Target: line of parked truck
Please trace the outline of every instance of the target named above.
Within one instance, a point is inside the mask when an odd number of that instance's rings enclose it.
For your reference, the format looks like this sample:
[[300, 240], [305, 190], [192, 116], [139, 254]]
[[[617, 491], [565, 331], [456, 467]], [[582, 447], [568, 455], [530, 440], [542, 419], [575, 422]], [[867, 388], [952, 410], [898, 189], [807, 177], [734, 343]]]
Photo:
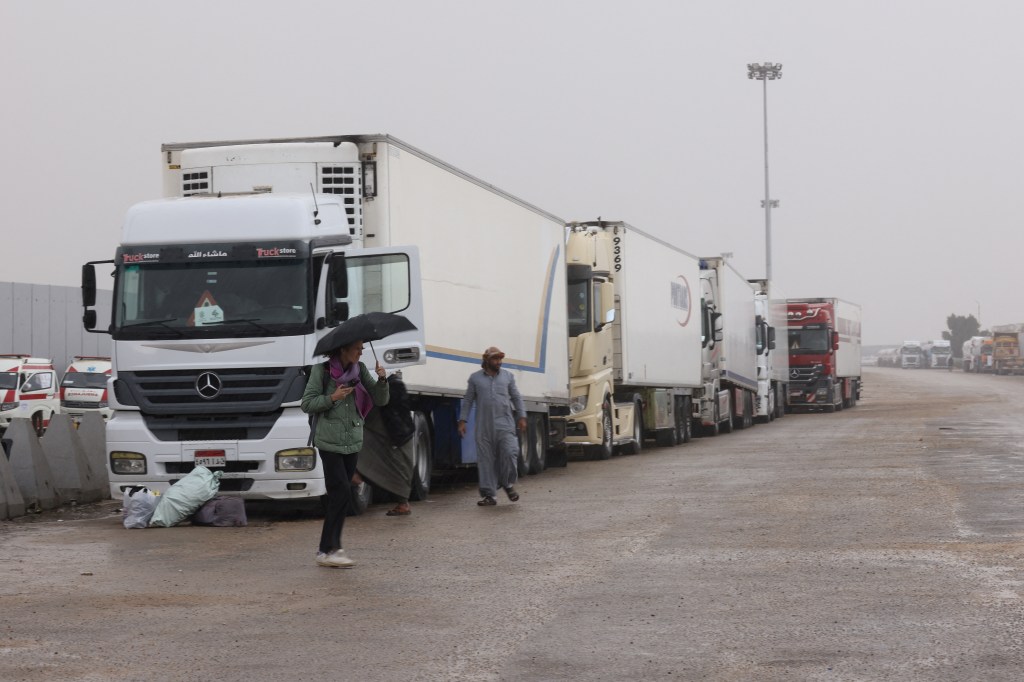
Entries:
[[416, 426], [411, 442], [416, 491], [427, 492], [433, 470], [471, 466], [477, 461], [473, 438], [460, 439], [455, 425], [467, 377], [479, 365], [483, 348], [500, 344], [526, 403], [529, 424], [521, 445], [521, 471], [535, 473], [578, 456], [601, 458], [748, 427], [783, 416], [787, 406], [833, 411], [855, 405], [860, 393], [860, 308], [837, 298], [787, 299], [770, 281], [745, 279], [723, 256], [699, 257], [624, 222], [563, 220], [388, 135], [163, 144], [164, 199], [137, 204], [128, 211], [115, 257], [83, 266], [84, 325], [95, 330], [96, 265], [113, 268], [113, 313], [99, 331], [113, 337], [107, 441], [112, 494], [135, 484], [163, 491], [191, 470], [199, 453], [218, 452], [225, 463], [220, 490], [255, 499], [296, 499], [324, 492], [319, 460], [307, 441], [309, 425], [299, 403], [317, 339], [352, 315], [376, 310], [408, 316], [417, 329], [372, 342], [372, 354], [391, 372], [401, 372]]
[[877, 366], [905, 368], [906, 369], [931, 368], [949, 368], [952, 362], [952, 350], [950, 340], [934, 340], [922, 342], [914, 340], [907, 340], [899, 347], [880, 350], [877, 355]]
[[[966, 372], [1012, 375], [1024, 374], [1024, 356], [1020, 350], [1024, 341], [1024, 323], [994, 326], [989, 335], [973, 336], [962, 344], [960, 368]], [[947, 340], [935, 340], [922, 343], [915, 341], [904, 341], [900, 347], [883, 349], [877, 354], [877, 366], [909, 369], [924, 368], [952, 369], [955, 365], [951, 342]]]

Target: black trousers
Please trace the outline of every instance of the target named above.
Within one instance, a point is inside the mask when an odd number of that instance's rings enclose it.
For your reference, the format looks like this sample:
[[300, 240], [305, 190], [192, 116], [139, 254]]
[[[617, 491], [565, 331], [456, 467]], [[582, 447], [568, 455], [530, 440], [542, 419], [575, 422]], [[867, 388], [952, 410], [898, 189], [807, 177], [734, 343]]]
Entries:
[[356, 471], [358, 453], [344, 454], [320, 450], [320, 455], [324, 472], [327, 502], [325, 509], [325, 515], [319, 547], [320, 552], [328, 553], [343, 547], [341, 538], [345, 519], [353, 502], [351, 480]]

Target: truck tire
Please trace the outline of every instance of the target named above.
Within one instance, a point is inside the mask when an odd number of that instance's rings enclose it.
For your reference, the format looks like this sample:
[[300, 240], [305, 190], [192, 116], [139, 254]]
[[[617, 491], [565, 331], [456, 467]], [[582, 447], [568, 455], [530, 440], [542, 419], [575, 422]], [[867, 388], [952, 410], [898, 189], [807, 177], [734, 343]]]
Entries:
[[431, 449], [431, 443], [429, 427], [426, 417], [420, 412], [414, 412], [413, 416], [415, 429], [412, 439], [413, 449], [413, 470], [410, 500], [417, 501], [426, 500], [429, 494], [433, 470], [433, 459]]
[[754, 425], [754, 394], [750, 392], [746, 392], [744, 397], [745, 407], [745, 411], [744, 418], [745, 428], [752, 428]]
[[519, 451], [517, 459], [517, 469], [519, 478], [524, 477], [529, 473], [529, 435], [527, 429], [527, 433], [517, 432], [517, 439], [519, 447]]
[[612, 440], [613, 433], [612, 432], [613, 426], [611, 410], [611, 401], [610, 397], [606, 397], [602, 409], [602, 443], [598, 445], [590, 446], [589, 450], [590, 458], [598, 460], [606, 460], [611, 458], [613, 449]]
[[777, 384], [775, 390], [776, 394], [775, 409], [775, 417], [776, 419], [784, 417], [786, 412], [785, 408], [786, 390], [782, 384]]
[[693, 437], [691, 413], [691, 399], [688, 397], [683, 397], [676, 406], [676, 426], [678, 433], [677, 440], [681, 443], [689, 443]]
[[362, 481], [359, 485], [352, 485], [352, 504], [348, 513], [349, 516], [358, 516], [365, 512], [368, 507], [372, 504], [374, 493], [373, 488], [366, 481]]
[[546, 467], [547, 443], [545, 421], [543, 415], [537, 414], [529, 414], [527, 433], [529, 445], [529, 474], [540, 474]]

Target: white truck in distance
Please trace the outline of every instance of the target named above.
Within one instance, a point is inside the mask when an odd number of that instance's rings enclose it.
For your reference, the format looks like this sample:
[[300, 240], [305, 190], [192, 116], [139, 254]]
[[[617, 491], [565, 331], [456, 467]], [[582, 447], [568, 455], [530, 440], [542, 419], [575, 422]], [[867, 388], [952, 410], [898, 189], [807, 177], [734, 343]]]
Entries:
[[952, 355], [951, 342], [947, 340], [931, 340], [924, 342], [921, 346], [922, 354], [924, 361], [922, 366], [926, 368], [940, 368], [947, 369], [952, 361]]
[[[478, 368], [484, 348], [499, 344], [528, 406], [529, 428], [523, 447], [524, 468], [543, 470], [549, 446], [559, 444], [558, 418], [569, 414], [563, 221], [388, 135], [340, 136], [320, 138], [172, 144], [162, 146], [165, 199], [130, 210], [115, 272], [114, 366], [115, 416], [108, 424], [108, 445], [113, 463], [112, 490], [139, 482], [161, 490], [192, 468], [196, 458], [219, 452], [225, 462], [221, 488], [248, 497], [282, 499], [321, 495], [324, 486], [318, 460], [306, 445], [310, 427], [297, 405], [318, 338], [349, 316], [374, 309], [409, 316], [420, 330], [373, 343], [377, 356], [389, 370], [402, 369], [414, 413], [414, 499], [428, 491], [432, 467], [454, 468], [475, 463], [473, 433], [460, 440], [454, 425], [468, 375]], [[211, 401], [200, 392], [211, 376], [221, 382], [222, 392]], [[166, 301], [186, 306], [176, 314], [150, 310]], [[162, 289], [188, 279], [192, 288], [184, 293]], [[233, 296], [256, 299], [235, 303]]]
[[638, 453], [647, 437], [662, 445], [690, 441], [694, 395], [701, 391], [701, 320], [697, 297], [700, 275], [698, 258], [620, 221], [570, 222], [566, 250], [567, 255], [570, 391], [570, 414], [566, 422], [566, 446], [571, 450], [581, 447], [597, 459], [611, 458], [614, 448]]
[[747, 428], [753, 424], [755, 399], [758, 391], [754, 288], [724, 257], [709, 257], [700, 260], [700, 273], [704, 337], [703, 341], [702, 376], [703, 387], [699, 402], [695, 405], [694, 416], [706, 435], [716, 435], [720, 430], [730, 432], [735, 428]]
[[766, 280], [750, 280], [755, 289], [755, 313], [758, 387], [754, 413], [756, 420], [766, 423], [784, 415], [789, 377], [789, 356], [786, 344], [777, 342], [778, 332], [787, 330], [787, 300], [772, 283]]

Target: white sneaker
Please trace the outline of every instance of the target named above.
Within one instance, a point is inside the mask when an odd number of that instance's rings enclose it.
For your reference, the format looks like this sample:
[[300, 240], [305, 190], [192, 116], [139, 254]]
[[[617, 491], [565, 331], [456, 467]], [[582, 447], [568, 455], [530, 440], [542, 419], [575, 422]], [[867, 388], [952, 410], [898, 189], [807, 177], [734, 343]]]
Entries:
[[316, 556], [316, 564], [322, 566], [336, 568], [351, 568], [355, 562], [346, 556], [343, 549], [339, 549], [328, 553], [319, 552]]

